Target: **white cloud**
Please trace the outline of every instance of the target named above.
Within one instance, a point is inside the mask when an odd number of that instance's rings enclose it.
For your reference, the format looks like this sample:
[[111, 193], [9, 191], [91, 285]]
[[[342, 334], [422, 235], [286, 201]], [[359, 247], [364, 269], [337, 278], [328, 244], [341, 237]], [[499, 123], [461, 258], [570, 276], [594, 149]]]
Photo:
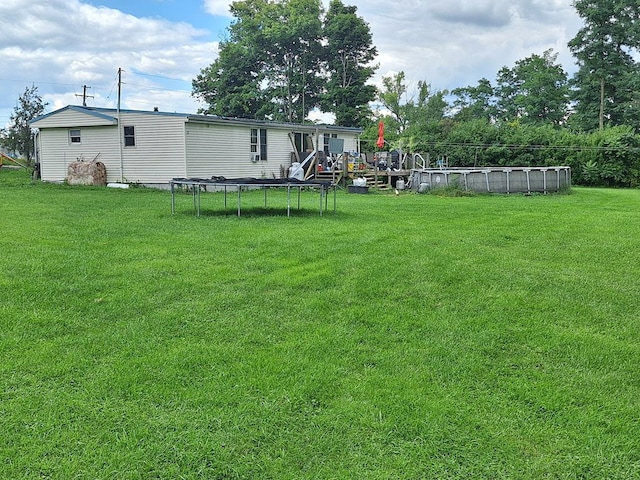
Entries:
[[230, 3], [228, 0], [205, 0], [205, 11], [213, 15], [221, 16], [226, 17], [230, 17], [231, 15], [229, 11]]
[[477, 0], [473, 2], [469, 2], [464, 0], [451, 0], [446, 3], [433, 4], [432, 11], [435, 19], [441, 20], [445, 22], [488, 28], [499, 28], [508, 25], [511, 20], [513, 13], [513, 9], [512, 2], [505, 0]]
[[409, 82], [426, 81], [436, 89], [449, 89], [476, 84], [483, 77], [493, 81], [502, 66], [513, 66], [516, 61], [552, 48], [559, 53], [559, 60], [567, 71], [573, 71], [574, 65], [566, 44], [580, 29], [580, 20], [571, 5], [572, 0], [477, 0], [473, 2], [465, 0], [411, 0], [401, 3], [382, 0], [370, 0], [359, 5], [358, 12], [369, 24], [379, 53], [377, 61], [380, 65], [376, 77], [379, 84], [379, 78], [403, 70]]

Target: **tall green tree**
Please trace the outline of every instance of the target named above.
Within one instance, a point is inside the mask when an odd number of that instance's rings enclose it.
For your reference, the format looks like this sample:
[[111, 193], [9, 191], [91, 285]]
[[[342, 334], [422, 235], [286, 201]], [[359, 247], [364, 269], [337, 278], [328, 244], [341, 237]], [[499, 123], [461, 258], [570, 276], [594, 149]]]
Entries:
[[584, 26], [569, 43], [569, 47], [576, 59], [579, 69], [573, 80], [575, 109], [574, 124], [579, 128], [586, 130], [603, 129], [605, 125], [620, 125], [628, 122], [629, 117], [636, 119], [638, 106], [632, 86], [639, 72], [634, 56], [640, 46], [640, 3], [636, 0], [574, 0], [574, 7], [584, 22]]
[[207, 107], [199, 110], [200, 113], [241, 118], [254, 118], [259, 113], [264, 111], [267, 101], [260, 87], [260, 83], [264, 77], [262, 69], [255, 69], [261, 62], [260, 55], [253, 46], [226, 41], [221, 43], [219, 56], [211, 65], [201, 70], [200, 74], [192, 81], [193, 96], [206, 103]]
[[498, 72], [495, 94], [497, 98], [498, 113], [503, 120], [510, 121], [518, 120], [523, 123], [538, 124], [547, 124], [557, 126], [566, 120], [569, 100], [569, 91], [568, 76], [564, 69], [557, 62], [558, 54], [548, 49], [542, 56], [536, 54], [516, 62], [513, 68], [504, 67]]
[[24, 156], [30, 165], [34, 156], [34, 146], [32, 138], [32, 130], [28, 122], [43, 113], [48, 103], [44, 103], [35, 86], [31, 86], [26, 88], [24, 93], [18, 98], [18, 103], [10, 117], [10, 124], [7, 128], [3, 128], [1, 132], [2, 143], [9, 151], [16, 152]]
[[357, 7], [344, 5], [341, 0], [332, 0], [324, 20], [324, 34], [326, 38], [325, 59], [328, 76], [325, 92], [322, 103], [323, 110], [334, 113], [337, 125], [353, 127], [364, 125], [371, 114], [369, 103], [375, 99], [376, 91], [375, 86], [365, 84], [373, 75], [377, 67], [371, 65], [377, 54], [377, 49], [372, 43], [372, 36], [369, 26], [361, 17], [357, 16]]
[[449, 92], [445, 90], [432, 91], [431, 85], [425, 81], [420, 80], [417, 84], [417, 90], [416, 95], [409, 99], [402, 107], [406, 121], [406, 134], [410, 136], [417, 136], [424, 135], [433, 137], [439, 129], [439, 125], [447, 115], [450, 109], [449, 104], [445, 98]]
[[397, 124], [397, 128], [399, 133], [405, 130], [408, 124], [408, 120], [405, 106], [406, 102], [407, 86], [405, 82], [405, 72], [402, 71], [394, 75], [382, 77], [382, 89], [378, 91], [378, 99], [389, 114], [393, 118]]
[[481, 119], [488, 121], [494, 120], [496, 116], [495, 95], [494, 89], [489, 80], [485, 78], [478, 80], [478, 85], [458, 88], [453, 89], [451, 93], [455, 97], [453, 103], [454, 117], [459, 121], [467, 121]]
[[335, 114], [339, 124], [353, 126], [367, 118], [367, 108], [374, 95], [374, 88], [365, 84], [375, 71], [369, 65], [376, 53], [367, 24], [357, 16], [355, 7], [347, 7], [334, 0], [325, 18], [321, 0], [239, 0], [232, 3], [230, 9], [234, 19], [227, 31], [228, 37], [221, 44], [218, 58], [208, 67], [204, 68], [193, 82], [193, 95], [209, 104], [204, 112], [227, 116], [257, 117], [290, 122], [303, 122], [313, 108], [322, 106]]
[[231, 3], [230, 10], [235, 19], [227, 30], [228, 38], [220, 44], [219, 57], [208, 67], [204, 68], [194, 81], [192, 94], [209, 104], [204, 112], [227, 116], [257, 117], [290, 122], [302, 122], [310, 110], [319, 104], [322, 82], [319, 77], [321, 58], [322, 24], [321, 19], [322, 5], [320, 0], [241, 0]]
[[263, 27], [263, 34], [266, 41], [263, 46], [263, 52], [267, 60], [265, 76], [268, 85], [265, 93], [270, 102], [272, 118], [290, 122], [303, 122], [310, 110], [319, 105], [322, 85], [320, 76], [322, 29], [321, 19], [322, 5], [320, 0], [288, 0], [281, 2], [268, 4], [267, 12], [268, 16]]
[[418, 131], [423, 131], [429, 127], [433, 127], [435, 123], [442, 121], [449, 111], [449, 105], [445, 98], [448, 94], [447, 90], [432, 91], [430, 83], [418, 80], [416, 93], [409, 95], [405, 79], [405, 72], [401, 71], [397, 74], [381, 78], [383, 87], [378, 93], [378, 99], [386, 111], [387, 123], [395, 130], [395, 134], [400, 135], [406, 132], [411, 135]]

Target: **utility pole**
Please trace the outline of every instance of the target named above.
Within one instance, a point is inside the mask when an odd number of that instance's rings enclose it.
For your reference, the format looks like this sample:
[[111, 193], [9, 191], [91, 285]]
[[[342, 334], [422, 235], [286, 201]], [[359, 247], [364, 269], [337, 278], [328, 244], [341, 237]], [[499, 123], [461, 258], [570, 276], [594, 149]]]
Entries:
[[83, 106], [86, 107], [86, 99], [89, 98], [93, 98], [95, 97], [91, 95], [87, 95], [87, 89], [92, 88], [85, 85], [83, 85], [83, 93], [82, 95], [78, 94], [76, 94], [76, 97], [78, 97], [82, 96], [83, 100]]

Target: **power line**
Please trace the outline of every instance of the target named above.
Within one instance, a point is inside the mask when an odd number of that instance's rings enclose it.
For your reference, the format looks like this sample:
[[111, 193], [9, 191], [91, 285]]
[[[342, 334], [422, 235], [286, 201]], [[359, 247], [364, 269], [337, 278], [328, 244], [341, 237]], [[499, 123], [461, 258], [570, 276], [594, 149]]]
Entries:
[[181, 92], [190, 93], [188, 90], [180, 89], [172, 89], [160, 87], [145, 85], [136, 84], [127, 82], [122, 82], [123, 85], [127, 85], [140, 88], [145, 89], [148, 91], [161, 91], [178, 92], [183, 93]]
[[187, 80], [179, 79], [160, 75], [154, 74], [150, 74], [142, 72], [136, 71], [137, 72], [133, 72], [135, 76], [136, 75], [147, 77], [157, 78], [165, 80], [175, 81], [178, 82], [189, 83], [189, 81]]
[[0, 79], [1, 82], [24, 83], [31, 84], [45, 85], [62, 86], [72, 86], [74, 87], [78, 85], [76, 84], [64, 83], [50, 82], [30, 80], [13, 79], [1, 78]]
[[622, 146], [618, 147], [608, 146], [574, 146], [552, 145], [526, 144], [487, 144], [455, 143], [424, 142], [425, 145], [433, 147], [469, 148], [479, 149], [480, 148], [491, 148], [522, 149], [537, 150], [558, 150], [581, 151], [640, 151], [640, 147], [626, 147]]

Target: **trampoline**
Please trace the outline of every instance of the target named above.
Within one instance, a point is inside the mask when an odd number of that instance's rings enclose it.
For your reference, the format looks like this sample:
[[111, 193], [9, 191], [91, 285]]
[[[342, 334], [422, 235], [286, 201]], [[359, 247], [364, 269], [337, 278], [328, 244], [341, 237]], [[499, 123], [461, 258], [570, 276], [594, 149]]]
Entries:
[[241, 196], [243, 188], [248, 189], [262, 189], [264, 193], [264, 205], [267, 209], [267, 193], [270, 188], [287, 189], [287, 218], [291, 213], [291, 190], [297, 190], [297, 207], [300, 211], [301, 201], [301, 189], [306, 188], [313, 188], [319, 191], [319, 213], [321, 217], [328, 208], [328, 200], [329, 192], [333, 189], [333, 211], [336, 212], [336, 184], [329, 181], [311, 180], [299, 180], [294, 178], [280, 179], [234, 178], [229, 179], [215, 176], [210, 179], [190, 178], [173, 178], [170, 183], [172, 215], [176, 212], [175, 203], [176, 187], [187, 187], [192, 189], [194, 207], [197, 217], [201, 214], [200, 203], [201, 191], [209, 188], [224, 192], [224, 208], [227, 209], [227, 197], [229, 190], [236, 193], [237, 201], [237, 216], [241, 216]]

